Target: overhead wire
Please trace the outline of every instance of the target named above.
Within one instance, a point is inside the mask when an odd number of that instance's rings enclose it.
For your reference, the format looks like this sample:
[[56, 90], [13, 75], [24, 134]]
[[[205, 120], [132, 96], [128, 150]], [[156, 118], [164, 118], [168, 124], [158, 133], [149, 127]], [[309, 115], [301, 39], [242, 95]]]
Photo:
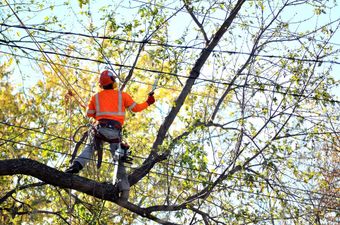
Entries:
[[[243, 88], [244, 87], [248, 89], [251, 89], [259, 91], [268, 91], [272, 93], [277, 93], [285, 95], [289, 95], [291, 96], [309, 98], [317, 100], [322, 100], [326, 102], [328, 101], [329, 102], [340, 103], [340, 101], [332, 99], [323, 99], [315, 96], [313, 97], [308, 96], [310, 95], [292, 93], [283, 91], [273, 90], [266, 89], [261, 87], [257, 88], [249, 87], [249, 85], [240, 85], [235, 83], [231, 83], [224, 81], [220, 81], [211, 79], [203, 78], [198, 77], [196, 80], [198, 80], [216, 84], [227, 85], [231, 85], [239, 88]], [[159, 70], [149, 69], [145, 68], [135, 67], [136, 70], [141, 70], [141, 71], [168, 75], [180, 78], [192, 79], [192, 77], [179, 74], [171, 72], [157, 71]], [[87, 58], [70, 56], [62, 54], [63, 55], [67, 57], [76, 58], [80, 60], [90, 60]], [[132, 66], [121, 64], [114, 64], [122, 67], [129, 68]], [[104, 61], [98, 60], [94, 60], [93, 61], [102, 63], [106, 63]], [[261, 83], [257, 85], [268, 85], [266, 84]], [[54, 52], [50, 52], [48, 53], [55, 54]], [[38, 50], [34, 50], [32, 51], [36, 51]], [[13, 53], [9, 53], [7, 54], [11, 54]], [[13, 46], [16, 47], [18, 46]]]
[[[140, 70], [145, 72], [149, 72], [153, 73], [162, 74], [173, 76], [180, 78], [192, 79], [192, 77], [179, 74], [171, 72], [160, 71], [153, 69], [149, 69], [145, 68], [135, 67], [136, 70]], [[72, 56], [64, 54], [56, 53], [55, 52], [47, 51], [47, 53], [52, 54], [56, 54], [60, 56], [63, 56], [75, 59], [88, 61], [89, 60], [94, 62], [101, 63], [105, 64], [107, 62], [100, 60], [96, 60], [83, 57]], [[232, 83], [221, 81], [205, 78], [198, 77], [196, 80], [198, 80], [216, 84], [229, 85]], [[258, 88], [254, 90], [267, 91], [278, 93], [286, 95], [303, 96], [303, 95], [287, 93], [283, 91], [273, 90], [267, 90], [263, 88]], [[121, 67], [130, 68], [133, 66], [115, 63], [113, 65]], [[31, 48], [25, 47], [20, 46], [20, 47], [34, 51], [40, 51]], [[234, 86], [243, 88], [244, 85], [240, 85], [233, 83], [232, 85]], [[13, 47], [18, 48], [17, 44], [16, 46], [12, 46]], [[10, 46], [12, 45], [8, 44], [5, 46]], [[0, 45], [2, 45], [1, 40], [0, 41]], [[315, 99], [318, 100], [324, 100], [322, 99]], [[339, 101], [335, 100], [333, 101], [337, 102]], [[329, 101], [333, 102], [332, 100]], [[248, 88], [247, 85], [246, 88]], [[10, 54], [12, 53], [7, 53]]]
[[[4, 122], [0, 121], [0, 124], [7, 125], [5, 126], [10, 126], [26, 130], [40, 133], [45, 135], [50, 136], [61, 139], [65, 141], [71, 141], [73, 140], [56, 135], [55, 135], [44, 132], [38, 131], [35, 129], [14, 125]], [[187, 167], [182, 165], [178, 165], [174, 163], [171, 163], [167, 162], [166, 164], [171, 166], [194, 171], [199, 172], [200, 172], [215, 176], [220, 176], [221, 174], [214, 172], [202, 170], [200, 169]], [[277, 186], [284, 188], [293, 189], [291, 190], [307, 191], [305, 190], [294, 187], [291, 187], [274, 184], [272, 185]], [[51, 150], [50, 149], [39, 147], [32, 145], [28, 144], [24, 144], [22, 145], [26, 145], [44, 150], [50, 151]], [[70, 156], [72, 154], [63, 152], [57, 151], [51, 151], [52, 152], [66, 155]], [[142, 159], [146, 159], [146, 157], [139, 156], [137, 155], [133, 155], [133, 157], [136, 157]], [[14, 142], [20, 144], [21, 142], [8, 139], [5, 139], [10, 142]], [[322, 194], [324, 193], [312, 192], [314, 191], [310, 191], [307, 193], [316, 194]], [[107, 161], [103, 161], [104, 163], [111, 164], [111, 162]], [[91, 161], [95, 161], [95, 159], [88, 159]], [[267, 183], [263, 182], [261, 182], [265, 184]], [[239, 177], [235, 177], [233, 178], [237, 178]], [[336, 196], [331, 196], [334, 197]]]
[[[293, 202], [305, 205], [313, 205], [312, 203], [308, 203], [295, 200], [291, 199], [282, 198], [282, 197], [273, 196], [256, 192], [253, 192], [245, 190], [239, 188], [235, 188], [221, 184], [220, 184], [216, 186], [218, 187], [227, 188], [236, 191], [249, 194], [254, 195], [272, 198], [282, 200], [289, 202]], [[67, 153], [61, 152], [54, 150], [49, 149], [38, 146], [36, 146], [29, 144], [15, 141], [2, 138], [0, 138], [0, 140], [10, 142], [12, 143], [35, 148], [52, 152], [65, 155], [70, 155]], [[212, 182], [193, 179], [185, 177], [175, 175], [171, 177], [181, 180], [202, 184], [207, 184], [212, 183]], [[167, 176], [168, 174], [163, 173], [151, 170], [150, 173], [156, 174], [158, 175]], [[316, 193], [324, 196], [333, 197], [338, 197], [338, 196], [323, 194], [325, 193]], [[307, 194], [316, 194], [315, 192], [313, 193], [308, 191], [304, 191], [306, 195]], [[103, 161], [103, 163], [112, 165], [111, 164], [111, 162], [105, 161]], [[134, 167], [127, 165], [125, 166], [129, 168], [134, 170]], [[320, 200], [323, 198], [314, 198], [316, 199], [311, 199], [314, 200]], [[331, 210], [337, 210], [337, 208], [328, 208]], [[87, 160], [93, 161], [96, 160], [91, 158]], [[310, 199], [306, 199], [304, 200], [308, 200]]]
[[[18, 19], [20, 20], [19, 17]], [[24, 26], [24, 25], [23, 24], [23, 26]], [[92, 37], [93, 37], [93, 36], [92, 35]]]
[[[45, 53], [43, 49], [35, 38], [28, 29], [24, 29], [33, 41], [36, 46], [42, 54], [46, 61], [47, 61], [51, 68], [55, 73], [68, 90], [72, 90], [72, 92], [76, 94], [77, 98], [76, 96], [75, 98], [80, 105], [80, 107], [81, 105], [84, 109], [86, 104], [85, 103], [82, 99], [80, 95], [78, 93], [68, 81], [68, 80], [60, 71], [54, 64], [53, 60], [46, 54]], [[24, 27], [25, 27], [24, 23], [23, 22], [8, 2], [7, 0], [5, 0], [5, 1], [7, 5], [18, 20], [20, 24]]]
[[[340, 100], [325, 98], [321, 98], [316, 96], [312, 96], [305, 94], [299, 94], [292, 92], [294, 91], [288, 92], [284, 91], [284, 87], [281, 87], [282, 91], [275, 90], [271, 89], [268, 89], [260, 87], [256, 88], [249, 85], [241, 85], [224, 81], [221, 81], [203, 78], [198, 78], [195, 80], [199, 80], [211, 83], [225, 85], [231, 85], [237, 88], [244, 88], [252, 90], [259, 91], [274, 93], [296, 97], [302, 97], [308, 99], [312, 99], [317, 101], [321, 101], [333, 103], [340, 103]], [[192, 79], [190, 78], [192, 77], [174, 73], [155, 70], [137, 67], [135, 67], [136, 70], [140, 70], [146, 72], [150, 72], [160, 74], [168, 75], [180, 78]], [[33, 59], [26, 56], [16, 55], [15, 54], [2, 51], [0, 51], [2, 53], [19, 57], [25, 57], [23, 58]], [[93, 72], [93, 71], [80, 68], [79, 68], [68, 66], [68, 67], [87, 72]], [[115, 64], [122, 67], [126, 67], [129, 68], [129, 66], [128, 65], [120, 64]], [[96, 60], [95, 61], [103, 63], [105, 63], [104, 61]], [[257, 85], [264, 85], [266, 86], [267, 84], [260, 83]], [[174, 88], [169, 88], [168, 89], [172, 90], [176, 90]], [[167, 88], [161, 87], [159, 88], [162, 88], [167, 89]], [[77, 59], [81, 60], [83, 59], [79, 58]], [[134, 82], [138, 82], [135, 79]], [[85, 59], [86, 61], [86, 58], [82, 58]]]
[[[69, 58], [84, 61], [89, 61], [97, 63], [106, 64], [108, 64], [108, 62], [97, 59], [92, 59], [88, 57], [84, 57], [68, 55], [67, 54], [59, 53], [54, 52], [45, 50], [44, 52], [46, 53]], [[329, 60], [329, 61], [313, 59], [299, 59], [292, 57], [284, 57], [271, 55], [267, 55], [266, 57], [271, 58], [283, 58], [294, 61], [300, 61], [318, 63], [324, 63], [324, 62], [332, 64], [340, 64], [340, 62]], [[145, 71], [153, 73], [160, 73], [174, 76], [186, 78], [186, 76], [174, 73], [155, 70], [156, 69], [150, 69], [137, 67], [138, 70]], [[9, 41], [2, 40], [0, 39], [0, 45], [4, 45], [5, 46], [14, 48], [18, 48], [24, 51], [23, 49], [29, 50], [32, 51], [40, 51], [29, 47], [22, 46], [9, 44]], [[133, 66], [128, 65], [124, 64], [114, 63], [109, 63], [118, 67], [128, 68], [132, 68]], [[219, 84], [221, 82], [205, 78], [198, 77], [197, 80], [206, 81]], [[243, 54], [238, 52], [234, 52], [234, 54]], [[10, 54], [12, 53], [8, 53], [6, 54]], [[2, 41], [4, 44], [1, 43]], [[260, 57], [263, 56], [262, 54]], [[21, 56], [24, 57], [26, 56]]]
[[[76, 69], [80, 71], [89, 72], [95, 72], [95, 71], [84, 69], [72, 66], [67, 65], [57, 64], [58, 65], [63, 66], [69, 68]], [[1, 51], [0, 52], [1, 53], [11, 55], [15, 57], [20, 57], [35, 60], [34, 58], [20, 55], [7, 52]], [[158, 88], [175, 91], [181, 91], [181, 90], [164, 85], [161, 86], [157, 85], [157, 89]], [[141, 81], [132, 79], [131, 81], [136, 83], [143, 84], [149, 86], [155, 86], [155, 81], [153, 84], [146, 82]], [[203, 97], [207, 97], [211, 98], [212, 97], [207, 95], [195, 93], [190, 93], [190, 95], [194, 95]], [[45, 61], [37, 59], [37, 61], [45, 62]], [[85, 90], [86, 90], [85, 88], [83, 87], [78, 87]], [[156, 80], [160, 79], [159, 78], [159, 75], [158, 77]], [[89, 90], [87, 90], [87, 91], [91, 91]]]
[[[130, 43], [142, 44], [145, 43], [152, 45], [163, 47], [167, 47], [176, 48], [187, 49], [202, 50], [205, 49], [201, 47], [191, 46], [178, 45], [163, 43], [154, 42], [150, 40], [143, 40], [141, 41], [124, 39], [115, 37], [95, 36], [91, 35], [81, 34], [70, 32], [55, 31], [51, 31], [46, 29], [30, 27], [21, 26], [15, 25], [11, 25], [0, 23], [0, 25], [23, 29], [27, 28], [28, 29], [36, 30], [41, 31], [61, 34], [68, 35], [74, 35], [91, 38], [97, 39], [110, 40], [115, 40]], [[330, 60], [320, 60], [304, 58], [299, 58], [291, 56], [275, 55], [268, 55], [256, 54], [248, 52], [235, 51], [229, 50], [218, 50], [214, 49], [209, 51], [213, 53], [221, 53], [233, 55], [251, 55], [259, 57], [267, 58], [272, 59], [272, 58], [285, 59], [300, 62], [308, 62], [327, 63], [336, 64], [340, 65], [340, 61]], [[121, 64], [111, 64], [118, 67]]]
[[[148, 85], [152, 85], [144, 82], [137, 81], [133, 81], [135, 82]], [[89, 70], [80, 69], [78, 70], [83, 70], [87, 72], [93, 72]], [[161, 87], [167, 89], [175, 90], [177, 89], [171, 88]], [[200, 94], [196, 94], [204, 97], [208, 97]], [[30, 57], [24, 56], [20, 56], [23, 57], [28, 58]], [[64, 66], [68, 67], [72, 67], [71, 66], [64, 65]], [[77, 69], [78, 68], [74, 67], [73, 68]], [[2, 52], [5, 53], [7, 52]], [[179, 91], [178, 89], [177, 91]], [[271, 91], [270, 89], [269, 91]]]
[[[160, 4], [155, 3], [151, 2], [147, 2], [140, 0], [132, 0], [132, 1], [156, 6], [160, 8], [171, 9], [169, 10], [175, 11], [178, 9], [171, 7]], [[197, 12], [193, 12], [193, 14], [207, 18], [214, 19], [212, 20], [224, 21], [224, 17], [223, 19], [209, 15], [200, 13], [201, 12], [195, 11]], [[317, 30], [311, 32], [309, 33], [313, 33], [326, 27], [330, 25], [339, 21], [340, 21], [340, 18], [337, 19], [327, 24], [319, 27]], [[247, 25], [252, 28], [261, 29], [263, 28], [261, 27], [255, 26], [252, 24]], [[340, 43], [328, 42], [333, 45], [340, 46]], [[241, 26], [244, 26], [244, 24], [236, 21], [233, 22]], [[313, 36], [313, 40], [317, 41], [315, 42], [319, 42], [323, 43], [325, 41], [321, 40], [316, 40]], [[181, 10], [181, 12], [188, 13], [186, 10]], [[294, 34], [290, 34], [291, 37]], [[213, 51], [217, 51], [218, 53], [218, 49]], [[307, 39], [308, 39], [308, 37], [304, 37]], [[230, 54], [232, 53], [227, 52]], [[200, 49], [202, 49], [201, 47]]]
[[[183, 13], [189, 14], [190, 13], [186, 10], [176, 8], [167, 6], [164, 5], [151, 2], [147, 2], [139, 0], [133, 0], [134, 2], [151, 5], [164, 9], [168, 9], [172, 11], [178, 11], [178, 10]], [[201, 12], [199, 12], [197, 11], [192, 13], [199, 16], [203, 16], [206, 18], [212, 19], [213, 20], [224, 21], [225, 19], [220, 18], [205, 14], [199, 13]], [[144, 41], [133, 40], [129, 40], [121, 38], [115, 37], [114, 36], [115, 40], [120, 40], [128, 42], [141, 43]], [[339, 19], [332, 21], [329, 23], [320, 27], [319, 29], [321, 29], [326, 26], [336, 22], [340, 20], [340, 17]], [[249, 24], [249, 28], [250, 27], [258, 29], [263, 29], [259, 26], [256, 26], [252, 24]], [[87, 36], [89, 35], [78, 33], [66, 32], [64, 33], [75, 34], [81, 36]], [[330, 42], [330, 44], [340, 46], [340, 43], [334, 43]], [[241, 25], [245, 25], [242, 23], [238, 23], [240, 22], [235, 21], [235, 24]], [[323, 40], [317, 40], [313, 39], [318, 42], [323, 42]], [[31, 28], [34, 29], [42, 29], [40, 28]], [[16, 25], [8, 25], [13, 27]], [[30, 10], [30, 12], [35, 12], [31, 10]], [[138, 5], [137, 8], [140, 8]], [[1, 23], [0, 23], [1, 26], [3, 24]]]
[[[254, 194], [254, 193], [250, 192], [250, 194]], [[334, 63], [332, 61], [329, 62]], [[19, 144], [22, 144], [22, 143], [19, 143]], [[7, 1], [6, 1], [7, 2]], [[8, 3], [7, 4], [8, 4]], [[32, 146], [33, 147], [33, 146]], [[36, 146], [35, 146], [36, 147]], [[60, 152], [59, 152], [60, 153]], [[65, 154], [65, 153], [64, 154]], [[164, 174], [163, 174], [164, 175]]]
[[[22, 28], [26, 29], [26, 30], [28, 29], [22, 22]], [[88, 37], [94, 38], [94, 36], [92, 35]], [[227, 52], [230, 53], [237, 53], [235, 52], [229, 51], [231, 52]], [[207, 80], [209, 79], [204, 79], [205, 81], [209, 81]], [[333, 100], [330, 100], [330, 102], [334, 102]], [[69, 32], [65, 32], [65, 34], [67, 33], [71, 33]], [[267, 56], [270, 57], [275, 57], [273, 56]], [[324, 61], [318, 61], [321, 62], [326, 62]], [[212, 81], [213, 80], [209, 80], [211, 83]], [[324, 100], [322, 99], [316, 99], [319, 100]], [[288, 58], [294, 60], [296, 59]], [[332, 63], [333, 63], [335, 62], [329, 61]], [[274, 91], [270, 90], [268, 90], [272, 92]], [[238, 54], [241, 54], [239, 51]], [[19, 21], [21, 20], [17, 17], [19, 20]], [[120, 65], [118, 66], [122, 66], [124, 65]], [[311, 60], [314, 61], [315, 63], [315, 60]], [[177, 75], [178, 77], [180, 76], [178, 75]], [[226, 83], [225, 83], [223, 84], [228, 84]], [[263, 90], [261, 89], [260, 89], [258, 90]], [[337, 101], [335, 100], [336, 103]], [[125, 41], [127, 41], [126, 39]], [[158, 70], [157, 72], [159, 72]], [[200, 77], [199, 79], [201, 79]], [[282, 92], [281, 94], [283, 94]], [[285, 92], [284, 94], [286, 94]], [[149, 71], [150, 73], [150, 70]], [[190, 77], [189, 78], [190, 80]]]

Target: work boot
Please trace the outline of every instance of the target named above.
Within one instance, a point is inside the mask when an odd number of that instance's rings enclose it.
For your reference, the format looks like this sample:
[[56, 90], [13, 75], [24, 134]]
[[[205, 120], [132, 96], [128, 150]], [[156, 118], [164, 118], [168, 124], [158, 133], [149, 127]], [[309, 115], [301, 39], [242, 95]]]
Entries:
[[79, 162], [75, 161], [65, 172], [66, 173], [70, 173], [72, 174], [76, 173], [80, 173], [79, 172], [83, 167]]

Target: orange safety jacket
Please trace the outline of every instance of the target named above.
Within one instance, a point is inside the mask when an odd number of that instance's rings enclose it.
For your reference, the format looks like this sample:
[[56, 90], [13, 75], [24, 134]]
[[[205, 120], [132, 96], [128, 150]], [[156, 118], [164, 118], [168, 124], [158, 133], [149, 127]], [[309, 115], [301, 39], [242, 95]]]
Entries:
[[146, 102], [139, 104], [136, 103], [128, 93], [123, 92], [111, 89], [107, 90], [103, 90], [94, 95], [91, 99], [88, 105], [87, 116], [95, 118], [96, 120], [105, 119], [109, 119], [119, 121], [123, 126], [125, 118], [125, 111], [126, 109], [130, 110], [134, 112], [140, 112], [148, 107], [148, 103]]

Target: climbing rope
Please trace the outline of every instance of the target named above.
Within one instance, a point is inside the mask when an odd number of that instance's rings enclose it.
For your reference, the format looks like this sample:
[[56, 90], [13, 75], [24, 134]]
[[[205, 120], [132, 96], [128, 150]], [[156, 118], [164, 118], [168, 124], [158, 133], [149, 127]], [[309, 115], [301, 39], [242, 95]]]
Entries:
[[[69, 83], [67, 78], [62, 74], [58, 68], [54, 63], [50, 57], [46, 54], [44, 53], [43, 49], [32, 34], [29, 31], [23, 22], [8, 2], [7, 0], [5, 0], [5, 1], [7, 5], [13, 13], [19, 22], [24, 28], [27, 33], [41, 53], [52, 69], [61, 81], [64, 86], [65, 86], [69, 93], [71, 93], [74, 98], [75, 98], [82, 108], [86, 108], [85, 103], [82, 98], [72, 85]], [[73, 94], [74, 92], [76, 95], [75, 97]]]

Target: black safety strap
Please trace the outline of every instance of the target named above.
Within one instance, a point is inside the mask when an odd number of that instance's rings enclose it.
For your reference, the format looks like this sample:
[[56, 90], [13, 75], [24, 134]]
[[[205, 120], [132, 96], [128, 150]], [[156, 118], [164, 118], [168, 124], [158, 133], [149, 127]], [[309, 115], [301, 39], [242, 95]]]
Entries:
[[107, 138], [99, 132], [98, 133], [96, 129], [95, 137], [101, 140], [111, 143], [119, 143], [121, 142], [121, 138], [107, 139], [109, 138]]
[[72, 155], [71, 160], [70, 162], [72, 163], [76, 156], [79, 148], [82, 143], [87, 139], [88, 135], [88, 131], [87, 131], [85, 132], [84, 132], [81, 138], [76, 144], [73, 151]]
[[101, 166], [103, 153], [103, 148], [102, 141], [104, 141], [110, 143], [121, 143], [121, 138], [108, 139], [97, 130], [100, 128], [104, 128], [116, 129], [121, 130], [121, 126], [119, 122], [111, 120], [100, 120], [98, 126], [97, 124], [95, 128], [93, 128], [95, 133], [94, 138], [94, 147], [96, 151], [97, 149], [97, 158], [98, 156], [97, 165], [98, 170]]
[[[121, 128], [120, 124], [112, 124], [110, 120], [110, 123], [101, 123], [94, 127], [93, 126], [89, 128], [86, 132], [84, 132], [81, 138], [76, 144], [74, 148], [70, 162], [72, 163], [77, 155], [78, 150], [80, 146], [88, 137], [90, 132], [94, 132], [93, 135], [93, 143], [91, 143], [94, 149], [97, 150], [97, 155], [98, 159], [97, 164], [97, 168], [100, 168], [101, 166], [103, 154], [103, 146], [102, 141], [104, 141], [110, 143], [121, 143], [123, 139], [119, 138], [109, 139], [107, 138], [99, 132], [98, 133], [98, 129], [101, 127], [105, 127], [115, 129], [121, 129]], [[120, 159], [124, 162], [126, 162], [131, 164], [132, 160], [133, 159], [127, 155], [128, 148], [126, 149], [122, 148], [124, 149], [126, 154]], [[74, 135], [75, 136], [76, 134], [80, 129], [79, 127]], [[74, 136], [73, 139], [74, 141]]]
[[102, 161], [103, 149], [103, 145], [101, 139], [98, 138], [97, 135], [95, 135], [93, 141], [93, 147], [96, 151], [97, 149], [97, 158], [98, 156], [97, 165], [98, 170], [101, 166]]

